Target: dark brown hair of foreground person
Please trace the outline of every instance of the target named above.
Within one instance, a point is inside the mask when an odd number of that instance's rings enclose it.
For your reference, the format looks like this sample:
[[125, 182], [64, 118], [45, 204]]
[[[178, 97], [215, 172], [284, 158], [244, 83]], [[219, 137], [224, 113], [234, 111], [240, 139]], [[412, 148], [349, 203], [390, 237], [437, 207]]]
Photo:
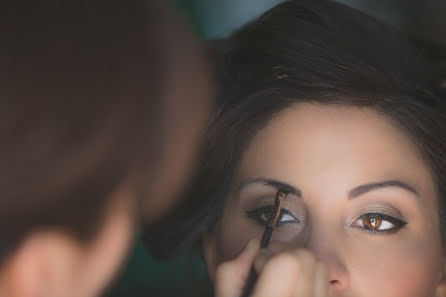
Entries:
[[268, 11], [258, 19], [238, 30], [229, 39], [220, 41], [216, 44], [222, 51], [218, 60], [221, 77], [219, 104], [209, 128], [206, 151], [202, 154], [202, 168], [188, 194], [188, 201], [167, 219], [145, 234], [145, 244], [159, 258], [168, 257], [184, 243], [198, 242], [203, 232], [212, 232], [222, 210], [236, 169], [243, 153], [253, 137], [277, 114], [296, 103], [302, 102], [367, 107], [383, 115], [408, 135], [418, 148], [432, 171], [438, 192], [443, 239], [446, 239], [446, 97], [444, 81], [446, 71], [428, 59], [422, 49], [394, 29], [358, 11], [332, 1], [295, 0], [285, 2]]
[[[159, 164], [168, 141], [167, 133], [178, 123], [178, 131], [187, 119], [178, 109], [185, 111], [184, 104], [193, 105], [199, 101], [184, 102], [178, 94], [172, 95], [171, 83], [178, 83], [179, 68], [184, 67], [186, 61], [198, 60], [197, 47], [188, 31], [181, 27], [170, 11], [157, 1], [102, 1], [98, 0], [74, 1], [44, 0], [40, 1], [5, 1], [0, 6], [0, 233], [0, 262], [6, 259], [27, 235], [40, 228], [52, 228], [72, 235], [77, 239], [85, 241], [93, 237], [101, 224], [105, 206], [116, 186], [129, 177], [141, 199], [150, 191], [152, 181], [160, 172]], [[203, 74], [204, 62], [196, 65]], [[162, 200], [163, 197], [148, 197]]]

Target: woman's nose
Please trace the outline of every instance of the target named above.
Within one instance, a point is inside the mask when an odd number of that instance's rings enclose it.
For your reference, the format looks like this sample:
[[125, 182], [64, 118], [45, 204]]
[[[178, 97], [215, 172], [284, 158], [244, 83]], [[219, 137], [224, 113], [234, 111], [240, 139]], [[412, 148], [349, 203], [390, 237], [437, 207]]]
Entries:
[[338, 238], [334, 232], [329, 230], [325, 230], [316, 227], [311, 230], [306, 237], [304, 247], [313, 252], [318, 260], [323, 261], [327, 266], [329, 271], [330, 291], [342, 291], [347, 289], [350, 285], [350, 279], [348, 267], [346, 263], [346, 255], [341, 254], [342, 249], [341, 247], [342, 243], [340, 238]]

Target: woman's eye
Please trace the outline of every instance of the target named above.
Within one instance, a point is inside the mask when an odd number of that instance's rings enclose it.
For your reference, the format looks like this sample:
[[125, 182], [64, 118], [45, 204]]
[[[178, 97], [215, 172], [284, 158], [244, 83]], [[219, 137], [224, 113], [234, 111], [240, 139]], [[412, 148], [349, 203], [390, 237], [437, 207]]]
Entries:
[[365, 230], [378, 233], [379, 232], [391, 233], [396, 232], [400, 229], [404, 227], [407, 223], [393, 217], [379, 213], [368, 213], [361, 215], [354, 223], [353, 221], [352, 227], [354, 227]]
[[[278, 218], [277, 223], [280, 223], [294, 221], [297, 219], [295, 217], [291, 215], [286, 213], [282, 210]], [[265, 221], [268, 222], [270, 221], [271, 217], [271, 212], [265, 212], [261, 214], [260, 218]]]
[[[263, 225], [267, 225], [274, 214], [273, 213], [273, 206], [265, 206], [254, 210], [246, 212], [247, 216], [254, 219]], [[293, 223], [298, 223], [301, 221], [298, 219], [287, 210], [285, 209], [281, 209], [276, 225], [279, 226], [288, 224]]]

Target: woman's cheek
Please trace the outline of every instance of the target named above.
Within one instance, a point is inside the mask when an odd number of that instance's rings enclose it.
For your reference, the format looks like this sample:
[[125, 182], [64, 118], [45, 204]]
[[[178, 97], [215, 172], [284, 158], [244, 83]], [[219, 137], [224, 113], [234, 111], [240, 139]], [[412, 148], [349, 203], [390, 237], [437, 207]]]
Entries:
[[236, 257], [243, 249], [249, 241], [253, 238], [260, 237], [262, 232], [260, 227], [258, 227], [253, 224], [248, 224], [246, 218], [242, 218], [228, 215], [224, 217], [223, 224], [222, 223], [215, 233], [217, 240], [217, 246], [219, 249], [219, 253], [221, 257], [221, 261], [227, 261], [232, 259]]
[[370, 245], [370, 249], [363, 247], [363, 253], [362, 257], [357, 257], [358, 261], [356, 265], [351, 264], [351, 285], [361, 292], [359, 296], [370, 297], [374, 296], [391, 297], [429, 297], [435, 290], [436, 280], [438, 280], [438, 274], [441, 270], [441, 261], [442, 256], [438, 249], [434, 246], [428, 248], [423, 244], [412, 243], [400, 244], [392, 246], [392, 243], [382, 245], [381, 247]]

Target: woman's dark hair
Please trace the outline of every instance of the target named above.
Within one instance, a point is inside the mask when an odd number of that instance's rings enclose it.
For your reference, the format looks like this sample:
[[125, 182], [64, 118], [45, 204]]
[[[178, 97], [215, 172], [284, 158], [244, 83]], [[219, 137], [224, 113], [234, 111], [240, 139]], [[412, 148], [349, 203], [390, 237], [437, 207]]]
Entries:
[[[112, 192], [121, 183], [129, 177], [137, 192], [143, 193], [151, 176], [156, 173], [158, 153], [162, 150], [163, 132], [171, 120], [167, 106], [176, 105], [175, 98], [165, 96], [172, 76], [177, 75], [178, 68], [185, 66], [180, 61], [198, 57], [196, 45], [190, 33], [162, 1], [124, 0], [42, 0], [38, 1], [6, 1], [0, 4], [0, 34], [2, 42], [0, 50], [0, 261], [4, 260], [28, 234], [39, 228], [49, 227], [63, 230], [84, 241], [93, 237], [100, 226]], [[182, 51], [178, 50], [178, 44], [182, 44]], [[174, 37], [178, 43], [172, 44]]]
[[269, 121], [274, 115], [299, 102], [344, 105], [370, 108], [385, 116], [408, 136], [419, 149], [425, 161], [429, 165], [437, 188], [442, 230], [444, 236], [446, 228], [445, 212], [446, 192], [446, 112], [445, 95], [439, 84], [440, 73], [426, 57], [424, 52], [397, 31], [356, 10], [332, 1], [296, 0], [282, 3], [233, 34], [229, 39], [223, 42], [227, 48], [218, 61], [221, 80], [220, 100], [208, 133], [208, 142], [203, 155], [201, 170], [188, 194], [188, 201], [163, 223], [146, 234], [145, 242], [151, 252], [160, 258], [166, 257], [186, 240], [198, 241], [202, 232], [212, 230], [219, 218], [239, 160], [250, 141]]

